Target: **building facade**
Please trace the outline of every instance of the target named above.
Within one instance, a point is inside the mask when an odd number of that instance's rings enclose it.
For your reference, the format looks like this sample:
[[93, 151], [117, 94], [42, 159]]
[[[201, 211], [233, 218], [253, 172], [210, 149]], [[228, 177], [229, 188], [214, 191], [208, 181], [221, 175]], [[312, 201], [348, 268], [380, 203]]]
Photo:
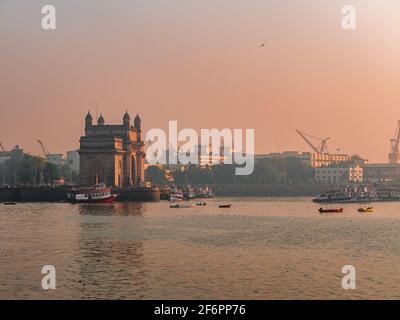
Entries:
[[357, 156], [351, 156], [347, 154], [343, 154], [317, 153], [304, 152], [292, 151], [285, 151], [278, 153], [272, 153], [261, 155], [255, 155], [255, 162], [266, 158], [271, 159], [275, 159], [296, 158], [301, 160], [305, 165], [315, 168], [324, 167], [334, 165], [340, 165], [340, 163], [350, 163], [350, 162], [361, 165], [368, 163], [367, 160]]
[[80, 185], [91, 185], [99, 183], [103, 183], [113, 187], [131, 187], [144, 185], [144, 165], [145, 155], [144, 148], [145, 144], [141, 136], [141, 119], [137, 114], [131, 126], [131, 119], [127, 111], [123, 117], [121, 125], [106, 125], [103, 115], [98, 118], [97, 125], [93, 125], [93, 119], [89, 111], [85, 119], [85, 135], [80, 138], [79, 160], [80, 176]]
[[372, 164], [367, 164], [363, 166], [364, 172], [364, 177], [369, 180], [373, 181], [375, 180], [377, 181], [382, 179], [383, 180], [389, 179], [390, 180], [400, 180], [400, 163], [374, 163]]
[[72, 169], [70, 170], [76, 174], [79, 174], [80, 169], [79, 165], [80, 165], [79, 161], [80, 163], [79, 151], [75, 151], [75, 150], [73, 151], [67, 151], [66, 156], [66, 162], [69, 166]]
[[48, 162], [57, 166], [61, 166], [63, 163], [63, 154], [46, 154], [46, 158]]
[[319, 183], [325, 183], [336, 184], [353, 182], [356, 183], [361, 183], [363, 180], [363, 168], [358, 165], [353, 166], [341, 167], [321, 167], [315, 169], [315, 181]]

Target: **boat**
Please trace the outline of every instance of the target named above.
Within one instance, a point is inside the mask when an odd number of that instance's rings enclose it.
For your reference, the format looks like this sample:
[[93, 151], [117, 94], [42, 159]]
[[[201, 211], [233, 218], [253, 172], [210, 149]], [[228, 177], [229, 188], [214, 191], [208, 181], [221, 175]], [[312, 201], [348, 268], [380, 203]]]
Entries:
[[159, 193], [160, 191], [160, 200], [170, 200], [170, 191], [171, 191], [169, 186], [163, 186], [162, 188], [161, 186]]
[[168, 199], [172, 202], [183, 201], [184, 199], [184, 195], [183, 191], [180, 187], [176, 186], [172, 188], [170, 192], [170, 199]]
[[373, 207], [369, 206], [371, 207], [362, 207], [358, 208], [358, 212], [363, 213], [372, 213], [373, 211]]
[[215, 197], [211, 189], [207, 186], [206, 187], [200, 188], [196, 191], [195, 198], [213, 198]]
[[110, 189], [103, 183], [90, 187], [81, 187], [72, 189], [68, 194], [67, 197], [68, 200], [73, 203], [111, 203], [115, 200], [117, 196], [116, 194], [112, 194]]
[[4, 205], [16, 205], [16, 202], [5, 202]]
[[170, 208], [192, 208], [192, 205], [178, 204], [174, 204], [176, 205], [170, 205]]
[[341, 213], [345, 210], [342, 207], [338, 208], [325, 208], [325, 209], [321, 207], [318, 211], [321, 213]]
[[186, 200], [190, 200], [195, 198], [195, 193], [193, 188], [189, 185], [185, 187], [183, 191], [184, 199]]
[[378, 187], [373, 187], [366, 185], [362, 185], [360, 186], [349, 186], [336, 190], [327, 191], [320, 194], [313, 198], [313, 202], [318, 203], [359, 203], [382, 202], [391, 202], [400, 201], [400, 190], [395, 189], [393, 190], [383, 190]]
[[198, 206], [206, 206], [206, 202], [201, 202], [199, 203], [195, 204]]
[[219, 205], [219, 208], [230, 208], [231, 206], [231, 204], [222, 204], [224, 205]]

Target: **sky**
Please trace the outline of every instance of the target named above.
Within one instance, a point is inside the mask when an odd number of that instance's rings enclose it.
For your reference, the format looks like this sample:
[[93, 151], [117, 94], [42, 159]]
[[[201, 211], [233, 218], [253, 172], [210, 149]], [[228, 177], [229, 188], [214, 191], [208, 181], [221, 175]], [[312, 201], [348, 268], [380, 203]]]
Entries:
[[[275, 152], [287, 150], [310, 151], [308, 147], [294, 130], [298, 129], [322, 138], [331, 137], [327, 147], [334, 153], [338, 148], [344, 153], [359, 154], [373, 162], [387, 162], [389, 140], [393, 137], [400, 114], [400, 2], [396, 0], [165, 0], [50, 0], [42, 1], [0, 0], [0, 141], [9, 149], [18, 144], [26, 151], [36, 155], [42, 153], [37, 139], [42, 140], [50, 153], [62, 153], [79, 148], [79, 137], [83, 135], [84, 117], [89, 109], [93, 115], [102, 113], [107, 123], [121, 123], [126, 108], [131, 115], [140, 114], [144, 131], [153, 128], [167, 129], [169, 120], [177, 120], [180, 129], [223, 128], [255, 129], [255, 153]], [[42, 6], [52, 4], [56, 9], [56, 30], [45, 31], [41, 28]], [[357, 29], [344, 31], [341, 26], [343, 5], [354, 5], [357, 15]]]

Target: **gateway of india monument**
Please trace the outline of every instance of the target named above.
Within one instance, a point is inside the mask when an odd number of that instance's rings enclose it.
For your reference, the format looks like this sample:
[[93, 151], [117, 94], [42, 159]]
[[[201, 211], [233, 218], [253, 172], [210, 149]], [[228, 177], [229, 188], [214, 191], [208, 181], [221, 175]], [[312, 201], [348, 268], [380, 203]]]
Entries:
[[97, 121], [97, 125], [93, 124], [93, 118], [89, 111], [86, 116], [85, 121], [85, 135], [80, 138], [80, 185], [93, 185], [99, 183], [104, 183], [108, 186], [116, 188], [145, 188], [144, 167], [145, 154], [144, 149], [144, 142], [141, 135], [141, 119], [137, 114], [132, 125], [130, 115], [126, 112], [122, 120], [122, 124], [114, 125], [106, 125], [102, 113]]

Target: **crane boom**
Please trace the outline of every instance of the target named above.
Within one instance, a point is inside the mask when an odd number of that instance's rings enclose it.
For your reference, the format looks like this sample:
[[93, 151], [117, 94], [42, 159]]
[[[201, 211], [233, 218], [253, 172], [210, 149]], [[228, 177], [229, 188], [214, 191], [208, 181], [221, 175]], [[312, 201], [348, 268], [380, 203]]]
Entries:
[[390, 140], [391, 148], [389, 155], [389, 163], [398, 163], [399, 159], [399, 155], [400, 137], [400, 121], [398, 121], [398, 122], [394, 137]]
[[[305, 133], [300, 131], [301, 130], [296, 130], [297, 132], [303, 139], [312, 149], [314, 151], [318, 154], [328, 153], [327, 145], [327, 141], [331, 138], [322, 139]], [[307, 137], [309, 137], [320, 141], [320, 145], [319, 146], [315, 146]]]
[[49, 154], [46, 150], [42, 141], [41, 140], [37, 140], [37, 141], [40, 145], [42, 149], [43, 153], [45, 157]]
[[0, 141], [0, 148], [1, 148], [3, 152], [7, 152], [6, 151], [2, 143]]
[[297, 132], [310, 147], [317, 153], [319, 153], [319, 151], [307, 138], [301, 131], [297, 130], [296, 130]]

